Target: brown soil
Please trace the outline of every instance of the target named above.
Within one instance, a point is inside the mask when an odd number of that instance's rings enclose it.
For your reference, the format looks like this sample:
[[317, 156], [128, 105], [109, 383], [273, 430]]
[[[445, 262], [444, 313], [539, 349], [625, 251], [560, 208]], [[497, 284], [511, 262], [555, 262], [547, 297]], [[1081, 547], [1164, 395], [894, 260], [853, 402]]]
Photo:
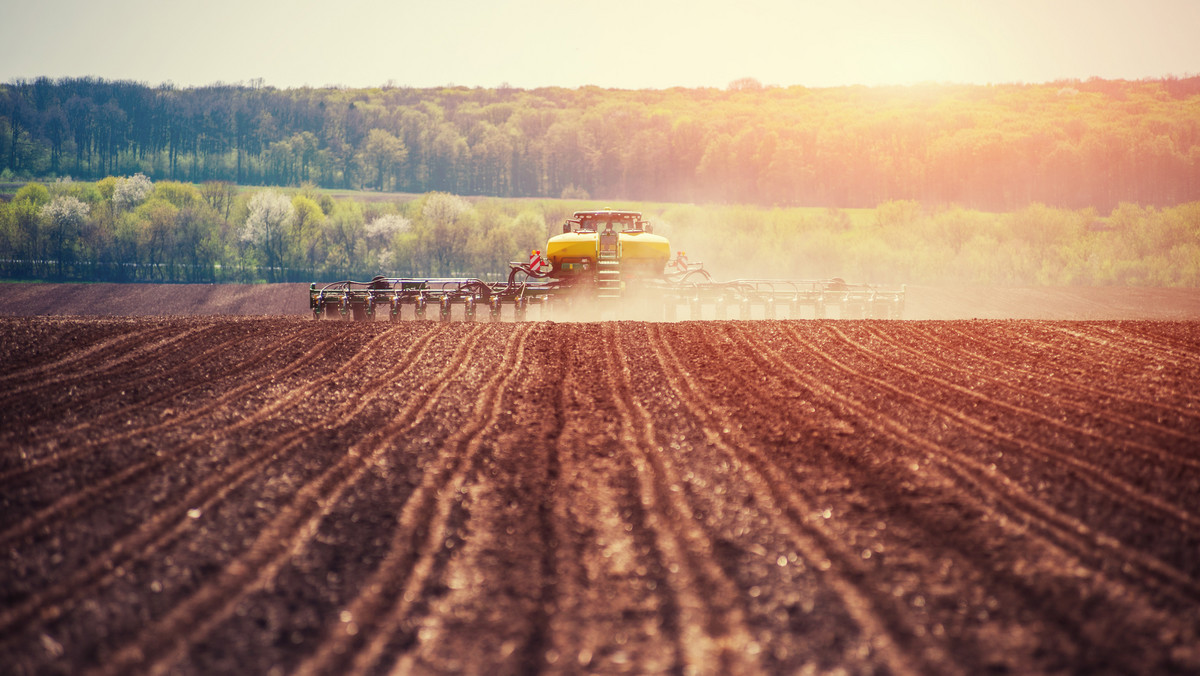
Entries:
[[12, 674], [267, 673], [826, 673], [1197, 673], [1200, 655], [1200, 322], [798, 321], [562, 324], [348, 323], [289, 318], [9, 318], [0, 318], [0, 660]]
[[309, 315], [308, 284], [126, 284], [12, 283], [0, 285], [0, 315], [23, 316], [58, 315], [98, 316], [219, 315]]

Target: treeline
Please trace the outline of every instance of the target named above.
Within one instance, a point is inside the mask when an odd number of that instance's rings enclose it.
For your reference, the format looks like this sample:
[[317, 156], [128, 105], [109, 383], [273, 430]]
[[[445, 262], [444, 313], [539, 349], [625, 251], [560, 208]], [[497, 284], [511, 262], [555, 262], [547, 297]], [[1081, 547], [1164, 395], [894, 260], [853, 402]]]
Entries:
[[[0, 206], [0, 277], [11, 279], [171, 282], [289, 282], [367, 280], [376, 275], [477, 277], [497, 282], [507, 274], [509, 261], [524, 260], [532, 249], [541, 249], [573, 211], [600, 207], [596, 201], [464, 198], [438, 191], [408, 198], [381, 199], [372, 194], [336, 198], [319, 189], [239, 189], [229, 182], [186, 183], [135, 176], [106, 178], [94, 183], [65, 181], [27, 184]], [[841, 278], [861, 282], [927, 284], [1200, 286], [1200, 201], [1164, 208], [1125, 203], [1103, 216], [1093, 208], [1074, 210], [1033, 204], [1011, 212], [996, 213], [903, 200], [886, 202], [873, 209], [722, 207], [612, 201], [608, 207], [643, 211], [661, 234], [718, 278]]]
[[848, 281], [899, 284], [1006, 286], [1147, 286], [1200, 287], [1200, 201], [1161, 209], [1124, 202], [1103, 217], [1093, 208], [1074, 210], [1033, 204], [1011, 212], [996, 213], [903, 200], [884, 203], [873, 209], [774, 209], [739, 207], [701, 208], [689, 205], [666, 206], [656, 217], [656, 232], [668, 232], [675, 248], [687, 251], [690, 259], [702, 259], [718, 279], [762, 277], [824, 279], [838, 276]]
[[1111, 209], [1123, 201], [1164, 207], [1200, 199], [1200, 77], [1129, 82], [1096, 80], [1027, 85], [806, 88], [765, 87], [745, 79], [725, 89], [611, 90], [596, 88], [288, 89], [235, 85], [180, 88], [91, 79], [15, 81], [0, 87], [0, 179], [72, 176], [78, 180], [141, 173], [155, 180], [318, 187], [420, 193], [435, 191], [484, 196], [569, 197], [792, 206], [871, 207], [887, 201], [908, 200], [1002, 211], [1039, 203], [1060, 207]]
[[93, 184], [65, 181], [47, 185], [31, 182], [18, 190], [11, 201], [0, 204], [0, 277], [25, 280], [218, 283], [229, 282], [299, 282], [368, 279], [380, 273], [396, 276], [470, 276], [497, 280], [508, 273], [508, 261], [526, 258], [531, 250], [543, 247], [548, 233], [541, 210], [517, 203], [472, 205], [467, 200], [444, 193], [430, 193], [409, 201], [367, 202], [337, 199], [308, 187], [288, 194], [275, 189], [241, 191], [227, 182], [209, 182], [199, 185], [170, 181], [156, 182], [138, 173], [131, 177], [108, 177]]

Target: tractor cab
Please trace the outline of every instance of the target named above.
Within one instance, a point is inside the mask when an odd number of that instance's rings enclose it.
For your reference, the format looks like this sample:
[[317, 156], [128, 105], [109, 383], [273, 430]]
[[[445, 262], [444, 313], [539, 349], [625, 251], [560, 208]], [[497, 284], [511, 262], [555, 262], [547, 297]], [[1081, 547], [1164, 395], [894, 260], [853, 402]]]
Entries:
[[641, 213], [637, 212], [604, 210], [600, 211], [587, 211], [575, 212], [572, 218], [564, 222], [563, 233], [578, 232], [643, 232], [652, 233], [652, 227], [650, 223], [642, 219]]

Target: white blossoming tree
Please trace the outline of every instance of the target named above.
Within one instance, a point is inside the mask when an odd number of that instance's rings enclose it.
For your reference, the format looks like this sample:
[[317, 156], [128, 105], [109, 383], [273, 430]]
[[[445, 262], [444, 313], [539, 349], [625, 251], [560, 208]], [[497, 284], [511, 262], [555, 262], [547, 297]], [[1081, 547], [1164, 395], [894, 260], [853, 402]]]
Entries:
[[256, 194], [250, 199], [248, 216], [241, 233], [241, 240], [252, 245], [260, 254], [262, 264], [266, 266], [268, 280], [274, 282], [282, 278], [287, 242], [287, 232], [295, 215], [295, 210], [290, 199], [277, 191], [264, 191]]
[[90, 206], [75, 197], [67, 195], [56, 197], [41, 208], [43, 235], [45, 239], [47, 256], [55, 262], [59, 275], [63, 272], [64, 266], [74, 262], [75, 250], [90, 211]]
[[394, 251], [397, 237], [411, 232], [412, 226], [410, 219], [398, 214], [384, 214], [365, 225], [364, 234], [369, 254], [376, 260], [366, 262], [382, 273], [385, 268], [394, 269], [398, 267]]
[[141, 172], [129, 177], [117, 178], [112, 197], [114, 206], [119, 210], [126, 210], [136, 206], [148, 198], [153, 190], [153, 182]]

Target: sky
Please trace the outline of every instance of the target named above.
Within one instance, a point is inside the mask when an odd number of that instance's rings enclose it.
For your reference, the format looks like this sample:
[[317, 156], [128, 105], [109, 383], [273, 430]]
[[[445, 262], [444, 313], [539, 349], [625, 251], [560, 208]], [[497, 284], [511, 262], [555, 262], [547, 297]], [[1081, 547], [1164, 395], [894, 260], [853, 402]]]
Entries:
[[0, 8], [0, 80], [89, 76], [184, 87], [257, 81], [273, 87], [373, 86], [578, 87], [589, 85], [611, 88], [725, 87], [734, 80], [751, 77], [765, 85], [821, 87], [934, 83], [1036, 83], [1088, 78], [1137, 79], [1200, 74], [1200, 0], [652, 0], [346, 0], [267, 2], [260, 0], [209, 0], [186, 3], [158, 0], [6, 0]]

